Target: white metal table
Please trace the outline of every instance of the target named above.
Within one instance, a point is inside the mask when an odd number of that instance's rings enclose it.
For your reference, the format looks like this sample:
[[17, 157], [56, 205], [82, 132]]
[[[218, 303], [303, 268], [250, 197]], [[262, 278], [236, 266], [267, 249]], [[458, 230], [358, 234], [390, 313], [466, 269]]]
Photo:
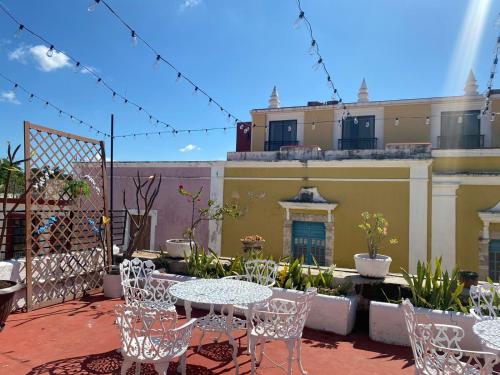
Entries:
[[[233, 347], [233, 360], [235, 364], [235, 373], [239, 374], [239, 367], [237, 361], [237, 345], [232, 332], [235, 329], [245, 329], [245, 322], [233, 315], [235, 305], [246, 305], [251, 312], [253, 305], [269, 299], [272, 295], [271, 289], [265, 286], [245, 281], [230, 279], [199, 279], [180, 283], [172, 286], [169, 290], [170, 294], [175, 297], [184, 301], [187, 319], [191, 319], [191, 304], [196, 303], [207, 304], [211, 305], [210, 313], [206, 316], [198, 319], [197, 326], [204, 330], [224, 333], [228, 336], [229, 342]], [[213, 313], [213, 305], [219, 305], [223, 306], [220, 314]], [[227, 316], [223, 313], [227, 308]]]
[[473, 331], [483, 342], [487, 347], [492, 349], [500, 353], [500, 319], [496, 319], [489, 319], [478, 322], [473, 325]]

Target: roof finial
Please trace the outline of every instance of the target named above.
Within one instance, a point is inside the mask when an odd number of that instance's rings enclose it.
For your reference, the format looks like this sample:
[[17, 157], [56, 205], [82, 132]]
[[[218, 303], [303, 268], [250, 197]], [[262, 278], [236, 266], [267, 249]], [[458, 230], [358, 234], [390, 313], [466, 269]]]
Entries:
[[467, 80], [464, 87], [464, 95], [467, 96], [472, 96], [479, 95], [478, 91], [478, 87], [476, 79], [472, 69], [471, 69], [468, 75]]
[[279, 96], [275, 85], [273, 88], [273, 90], [269, 100], [269, 108], [280, 108], [280, 101]]
[[361, 85], [358, 92], [358, 102], [367, 102], [369, 101], [368, 90], [366, 82], [364, 78], [363, 79]]

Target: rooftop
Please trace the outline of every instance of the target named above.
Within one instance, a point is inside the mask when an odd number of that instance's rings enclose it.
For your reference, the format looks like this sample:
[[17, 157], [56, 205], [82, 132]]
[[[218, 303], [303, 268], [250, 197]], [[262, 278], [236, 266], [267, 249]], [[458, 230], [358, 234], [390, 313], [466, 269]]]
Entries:
[[[124, 301], [105, 299], [101, 294], [25, 313], [16, 313], [11, 315], [1, 336], [4, 343], [0, 352], [0, 373], [12, 375], [23, 374], [35, 375], [48, 374], [69, 374], [92, 375], [119, 374], [122, 358], [117, 350], [120, 346], [117, 327], [114, 323], [113, 309], [115, 305]], [[411, 348], [382, 344], [371, 341], [366, 334], [354, 333], [347, 337], [305, 329], [303, 337], [303, 363], [310, 374], [325, 374], [329, 372], [328, 368], [335, 367], [335, 372], [343, 374], [413, 374], [414, 370]], [[234, 374], [234, 369], [227, 341], [212, 343], [210, 334], [205, 338], [203, 347], [200, 353], [195, 353], [193, 349], [199, 340], [199, 331], [195, 330], [188, 353], [187, 368], [187, 375]], [[278, 360], [285, 359], [286, 347], [281, 343], [271, 343], [269, 352]], [[250, 357], [240, 351], [238, 357], [241, 374], [248, 374], [250, 370]], [[284, 373], [275, 369], [264, 369], [269, 365], [264, 361], [258, 373], [274, 375]], [[246, 339], [243, 332], [236, 336], [244, 350]], [[152, 368], [146, 365], [140, 374], [156, 374]], [[171, 364], [169, 374], [176, 374], [175, 369], [176, 364]], [[184, 310], [180, 309], [181, 319], [184, 319]], [[134, 374], [134, 366], [126, 373]]]

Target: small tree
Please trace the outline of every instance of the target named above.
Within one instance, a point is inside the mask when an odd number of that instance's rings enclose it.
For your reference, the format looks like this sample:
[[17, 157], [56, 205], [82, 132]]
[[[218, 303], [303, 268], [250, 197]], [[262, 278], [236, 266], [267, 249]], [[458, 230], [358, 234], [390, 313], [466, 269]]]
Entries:
[[130, 228], [127, 248], [122, 255], [126, 259], [130, 259], [137, 248], [138, 242], [147, 225], [148, 217], [150, 212], [159, 193], [162, 180], [162, 176], [157, 177], [156, 173], [145, 180], [142, 179], [137, 170], [137, 176], [133, 178], [134, 186], [135, 184], [135, 202], [137, 213], [134, 219], [126, 203], [126, 189], [123, 190], [123, 204], [130, 220]]
[[203, 185], [195, 194], [184, 189], [183, 185], [180, 185], [178, 189], [180, 194], [188, 198], [188, 200], [191, 205], [191, 225], [184, 230], [184, 237], [190, 240], [191, 251], [193, 251], [193, 243], [197, 249], [198, 245], [195, 240], [195, 235], [196, 229], [201, 222], [210, 220], [221, 221], [227, 216], [235, 218], [241, 216], [239, 205], [236, 203], [226, 203], [222, 205], [218, 205], [214, 200], [209, 199], [206, 206], [196, 210], [197, 203], [201, 202], [201, 197], [203, 190]]
[[[367, 244], [368, 254], [371, 259], [375, 259], [381, 248], [382, 243], [388, 235], [388, 228], [389, 224], [388, 222], [381, 213], [374, 213], [364, 212], [361, 214], [362, 218], [362, 223], [357, 226], [365, 233]], [[398, 239], [394, 238], [389, 239], [389, 244], [393, 245], [398, 243]]]

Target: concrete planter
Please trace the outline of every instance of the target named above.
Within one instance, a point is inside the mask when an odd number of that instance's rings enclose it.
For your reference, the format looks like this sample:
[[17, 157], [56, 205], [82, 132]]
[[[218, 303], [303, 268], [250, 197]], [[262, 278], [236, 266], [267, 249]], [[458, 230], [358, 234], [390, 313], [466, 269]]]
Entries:
[[[370, 305], [369, 328], [370, 338], [374, 341], [398, 345], [409, 346], [410, 344], [404, 319], [403, 310], [400, 305], [396, 304], [372, 301]], [[465, 335], [461, 343], [462, 348], [468, 350], [483, 350], [480, 340], [472, 331], [472, 327], [475, 322], [475, 318], [469, 314], [453, 312], [448, 312], [423, 308], [415, 308], [416, 313], [423, 322], [454, 325], [459, 326], [464, 329]]]
[[377, 255], [375, 259], [370, 258], [369, 253], [361, 253], [359, 254], [355, 254], [354, 257], [357, 272], [362, 276], [366, 277], [379, 278], [385, 278], [389, 271], [390, 265], [393, 259], [388, 256], [382, 255]]
[[121, 280], [120, 275], [104, 273], [103, 278], [103, 292], [105, 297], [110, 298], [121, 298], [123, 295], [123, 290], [121, 284]]
[[[337, 296], [317, 295], [313, 301], [312, 307], [306, 323], [306, 327], [313, 329], [330, 332], [342, 335], [348, 335], [352, 330], [355, 324], [357, 304], [357, 296], [351, 296], [347, 297]], [[294, 290], [278, 288], [272, 288], [273, 292], [273, 298], [281, 298], [293, 300], [302, 292]], [[182, 275], [155, 273], [155, 277], [159, 277], [180, 282], [197, 279], [196, 278]], [[210, 306], [193, 304], [193, 307], [208, 310]]]
[[194, 246], [194, 242], [186, 239], [170, 239], [165, 242], [166, 251], [168, 256], [174, 258], [183, 258], [191, 254], [191, 246]]

